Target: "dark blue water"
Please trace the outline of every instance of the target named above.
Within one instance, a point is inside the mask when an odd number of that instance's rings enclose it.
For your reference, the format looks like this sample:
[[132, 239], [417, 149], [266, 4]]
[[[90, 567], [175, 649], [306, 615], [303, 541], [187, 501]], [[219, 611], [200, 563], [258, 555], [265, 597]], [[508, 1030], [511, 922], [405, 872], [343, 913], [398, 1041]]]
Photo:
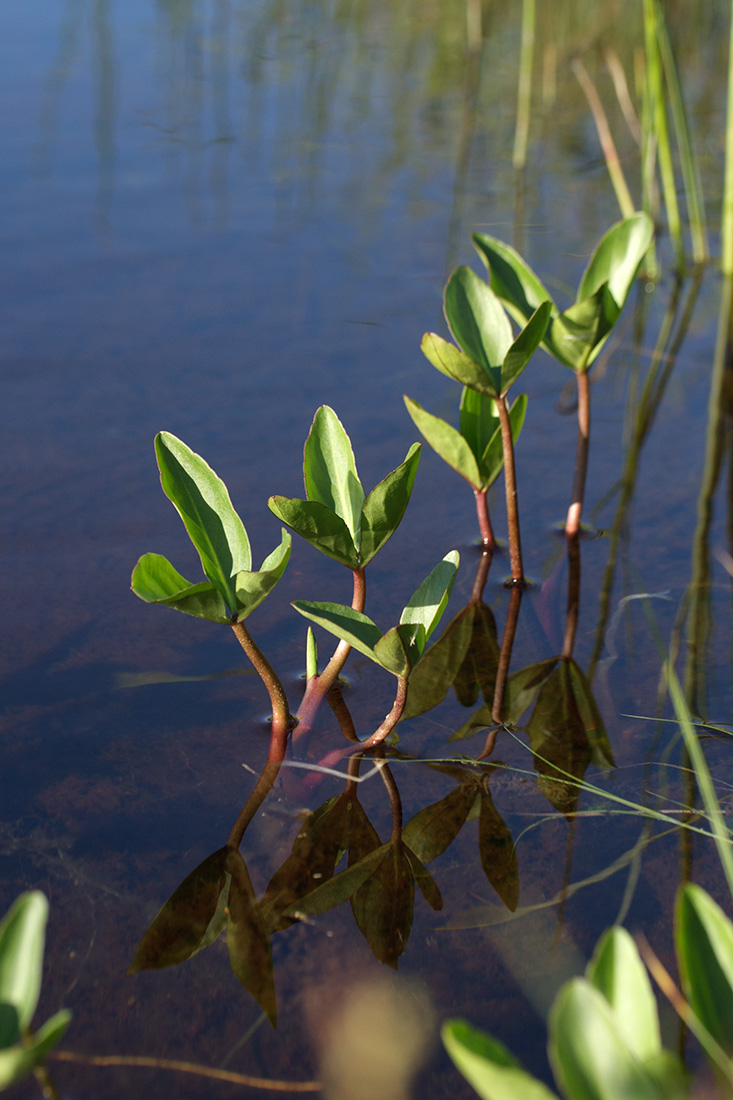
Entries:
[[[565, 59], [584, 37], [561, 27], [557, 99], [534, 116], [522, 207], [517, 207], [511, 166], [519, 13], [485, 10], [480, 74], [465, 41], [466, 6], [195, 0], [185, 4], [99, 0], [6, 0], [2, 18], [2, 408], [3, 703], [0, 730], [0, 910], [26, 887], [45, 889], [52, 906], [43, 1008], [69, 1005], [76, 1016], [65, 1045], [80, 1052], [178, 1057], [259, 1075], [303, 1080], [317, 1076], [330, 1005], [360, 978], [382, 974], [343, 908], [276, 940], [280, 1026], [262, 1026], [240, 1045], [260, 1011], [232, 977], [221, 942], [178, 970], [124, 977], [138, 940], [164, 899], [198, 862], [224, 842], [266, 751], [267, 697], [252, 675], [219, 676], [243, 665], [230, 631], [142, 604], [129, 591], [130, 570], [144, 551], [167, 554], [182, 573], [197, 578], [197, 558], [159, 485], [151, 440], [160, 428], [177, 433], [223, 476], [249, 530], [257, 565], [280, 538], [266, 503], [269, 494], [301, 495], [302, 444], [318, 404], [332, 404], [351, 435], [366, 490], [401, 461], [416, 435], [401, 400], [405, 391], [435, 413], [454, 419], [458, 393], [419, 354], [421, 333], [441, 327], [441, 290], [454, 263], [475, 263], [468, 236], [476, 227], [513, 240], [564, 304], [599, 236], [618, 216], [593, 129]], [[599, 645], [594, 686], [619, 769], [606, 783], [634, 802], [644, 798], [643, 761], [659, 760], [673, 732], [626, 716], [656, 714], [660, 661], [642, 603], [622, 598], [651, 592], [659, 635], [667, 646], [691, 579], [691, 548], [704, 462], [719, 282], [710, 269], [643, 449], [604, 616], [600, 600], [611, 540], [583, 543], [583, 598], [575, 656], [585, 668]], [[626, 871], [579, 892], [566, 904], [559, 947], [554, 907], [495, 930], [441, 928], [482, 923], [502, 910], [478, 863], [474, 822], [433, 866], [447, 904], [438, 918], [418, 899], [413, 934], [399, 973], [425, 986], [437, 1019], [459, 1013], [494, 1031], [542, 1073], [544, 1036], [539, 1017], [562, 975], [576, 968], [621, 907]], [[526, 568], [537, 584], [525, 601], [512, 669], [554, 654], [563, 640], [566, 573], [553, 527], [567, 508], [576, 442], [571, 375], [541, 354], [523, 379], [531, 403], [517, 459]], [[451, 610], [469, 599], [475, 562], [473, 502], [469, 489], [426, 447], [406, 523], [370, 569], [368, 612], [385, 628], [429, 569], [453, 546], [465, 556]], [[493, 799], [517, 840], [523, 906], [554, 898], [564, 883], [596, 875], [634, 845], [642, 821], [591, 816], [569, 829], [527, 779], [515, 774], [492, 780]], [[667, 275], [646, 301], [647, 326], [636, 323], [646, 292], [629, 305], [605, 371], [595, 384], [587, 519], [609, 531], [640, 388], [673, 283]], [[294, 546], [290, 570], [250, 625], [298, 701], [304, 629], [288, 606], [294, 598], [350, 599], [350, 578], [304, 544]], [[714, 553], [730, 550], [728, 458], [723, 458], [709, 536], [711, 623], [695, 683], [702, 717], [730, 719], [730, 578]], [[722, 163], [723, 87], [713, 11], [694, 29], [705, 49], [681, 51], [715, 242]], [[172, 1079], [163, 1071], [59, 1067], [68, 1096], [214, 1096], [232, 1086]], [[664, 945], [679, 866], [674, 844], [649, 847], [628, 920]], [[289, 852], [303, 802], [276, 794], [244, 845], [258, 891]], [[348, 665], [358, 732], [371, 733], [391, 704], [389, 677], [357, 657]], [[451, 702], [405, 728], [401, 747], [422, 757], [440, 755], [468, 712]], [[444, 775], [395, 767], [408, 817], [451, 789]], [[436, 1048], [421, 1090], [430, 1097], [468, 1095]], [[503, 624], [506, 558], [494, 563], [486, 598]], [[363, 799], [381, 829], [389, 829], [387, 799], [375, 783]], [[715, 886], [715, 858], [703, 842], [694, 853], [700, 880]], [[326, 715], [314, 735], [314, 759], [341, 737]], [[507, 739], [495, 755], [532, 771], [528, 753]], [[624, 23], [618, 13], [586, 30], [592, 38]], [[709, 747], [716, 767], [727, 760], [724, 742]], [[494, 512], [503, 534], [502, 492], [495, 489]], [[634, 149], [619, 139], [633, 181]], [[151, 672], [162, 682], [128, 686]], [[679, 667], [689, 659], [683, 627]], [[684, 796], [674, 773], [669, 798]], [[481, 737], [458, 748], [479, 752]]]

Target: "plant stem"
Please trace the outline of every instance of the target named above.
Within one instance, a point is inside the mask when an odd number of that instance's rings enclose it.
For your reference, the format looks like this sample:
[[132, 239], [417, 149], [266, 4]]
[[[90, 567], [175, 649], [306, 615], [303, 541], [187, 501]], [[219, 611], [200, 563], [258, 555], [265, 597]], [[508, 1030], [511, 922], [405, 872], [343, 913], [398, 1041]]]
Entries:
[[568, 593], [566, 625], [561, 656], [564, 659], [572, 657], [578, 623], [580, 594], [581, 569], [580, 546], [578, 535], [567, 537], [568, 571]]
[[726, 120], [726, 146], [725, 169], [722, 221], [722, 254], [721, 265], [723, 274], [727, 276], [733, 275], [733, 2], [731, 3], [730, 26]]
[[[388, 765], [384, 763], [379, 773], [387, 791], [390, 801], [392, 820], [391, 840], [394, 845], [401, 844], [402, 839], [403, 812], [400, 792]], [[375, 757], [383, 759], [383, 748], [375, 753]]]
[[490, 519], [488, 504], [488, 489], [482, 490], [474, 490], [477, 515], [480, 533], [484, 549], [492, 552], [496, 547], [496, 543]]
[[589, 452], [590, 414], [590, 389], [587, 369], [576, 371], [578, 395], [578, 436], [574, 477], [571, 502], [567, 516], [565, 531], [567, 538], [575, 537], [579, 531], [583, 505]]
[[353, 719], [343, 697], [343, 693], [339, 684], [335, 683], [331, 688], [327, 697], [327, 701], [337, 720], [344, 736], [349, 742], [358, 743], [358, 738]]
[[499, 413], [504, 459], [505, 491], [512, 580], [514, 584], [522, 585], [524, 581], [518, 511], [518, 505], [513, 443], [510, 420], [505, 395], [494, 402]]
[[278, 733], [283, 729], [286, 733], [292, 724], [292, 720], [286, 696], [281, 682], [271, 665], [252, 638], [243, 622], [231, 623], [236, 637], [250, 661], [262, 680], [269, 694], [273, 712], [272, 718], [273, 736], [277, 728]]
[[493, 555], [492, 550], [484, 549], [481, 554], [473, 584], [471, 596], [471, 603], [478, 604], [481, 602]]
[[511, 589], [509, 603], [497, 667], [494, 696], [492, 704], [492, 721], [499, 725], [503, 724], [503, 712], [505, 689], [519, 614], [523, 589], [519, 585]]
[[407, 689], [408, 683], [407, 678], [399, 676], [398, 681], [398, 688], [392, 708], [379, 727], [368, 739], [361, 743], [361, 750], [369, 749], [383, 742], [396, 726], [404, 710], [407, 696]]

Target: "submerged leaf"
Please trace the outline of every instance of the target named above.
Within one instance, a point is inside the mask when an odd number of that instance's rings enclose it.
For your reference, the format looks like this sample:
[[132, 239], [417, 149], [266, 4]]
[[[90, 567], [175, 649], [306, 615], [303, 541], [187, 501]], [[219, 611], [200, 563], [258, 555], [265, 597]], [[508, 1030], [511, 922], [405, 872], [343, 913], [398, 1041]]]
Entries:
[[443, 853], [456, 838], [466, 821], [479, 795], [479, 787], [475, 781], [471, 780], [461, 784], [439, 801], [424, 807], [412, 818], [406, 824], [403, 829], [403, 840], [410, 850], [424, 863], [428, 863]]
[[434, 911], [440, 911], [443, 907], [443, 898], [435, 880], [419, 858], [405, 843], [404, 852], [415, 882], [424, 898]]
[[370, 876], [383, 859], [388, 845], [384, 845], [372, 850], [360, 860], [332, 877], [285, 910], [284, 916], [296, 919], [302, 919], [324, 913], [348, 900]]
[[511, 833], [496, 808], [487, 787], [481, 794], [479, 821], [479, 849], [482, 868], [488, 880], [508, 909], [513, 912], [517, 909], [520, 891], [518, 863], [515, 848]]
[[466, 707], [474, 705], [480, 692], [485, 702], [491, 706], [493, 699], [499, 652], [499, 648], [495, 618], [490, 608], [482, 602], [471, 606], [474, 610], [471, 639], [463, 661], [455, 679], [454, 688], [459, 703]]
[[274, 1028], [276, 1023], [277, 1011], [271, 944], [255, 894], [243, 859], [238, 850], [226, 849], [226, 870], [231, 880], [227, 913], [227, 946], [232, 970], [239, 981], [255, 998]]
[[390, 843], [384, 846], [385, 850], [381, 858], [370, 875], [352, 896], [352, 907], [355, 919], [372, 952], [379, 961], [396, 969], [399, 957], [405, 949], [411, 931], [414, 905], [414, 882], [410, 864], [403, 845]]

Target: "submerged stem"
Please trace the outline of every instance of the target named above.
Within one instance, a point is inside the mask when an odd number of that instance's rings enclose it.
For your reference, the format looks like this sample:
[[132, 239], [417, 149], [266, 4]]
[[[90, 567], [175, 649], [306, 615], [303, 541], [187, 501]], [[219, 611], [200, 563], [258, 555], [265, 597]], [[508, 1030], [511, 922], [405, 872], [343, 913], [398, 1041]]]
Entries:
[[500, 726], [503, 722], [504, 697], [514, 639], [516, 631], [523, 591], [522, 587], [518, 585], [511, 589], [509, 603], [497, 667], [494, 695], [492, 705], [492, 721]]
[[513, 583], [521, 585], [524, 581], [518, 511], [518, 503], [513, 443], [510, 419], [505, 396], [494, 402], [499, 413], [504, 459], [505, 491], [511, 568]]
[[561, 656], [563, 659], [572, 657], [578, 623], [580, 596], [581, 567], [579, 539], [577, 535], [567, 537], [568, 571], [568, 592], [566, 624]]
[[579, 531], [584, 499], [589, 450], [590, 416], [590, 390], [588, 372], [585, 368], [576, 372], [578, 396], [578, 436], [574, 477], [571, 503], [568, 511], [565, 532], [568, 537], [575, 537]]

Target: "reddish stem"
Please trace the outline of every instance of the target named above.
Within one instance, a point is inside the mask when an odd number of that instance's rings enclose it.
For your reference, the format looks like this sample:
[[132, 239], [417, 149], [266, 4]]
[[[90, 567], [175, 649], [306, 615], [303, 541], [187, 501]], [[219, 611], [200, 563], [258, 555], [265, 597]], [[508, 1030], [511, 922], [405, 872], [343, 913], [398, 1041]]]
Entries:
[[571, 503], [568, 511], [565, 532], [568, 537], [575, 537], [579, 531], [584, 499], [589, 451], [590, 413], [590, 392], [588, 370], [576, 371], [578, 396], [578, 435], [574, 476]]
[[482, 490], [474, 490], [477, 516], [482, 542], [485, 549], [492, 552], [496, 547], [496, 542], [491, 523], [488, 505], [488, 489]]

